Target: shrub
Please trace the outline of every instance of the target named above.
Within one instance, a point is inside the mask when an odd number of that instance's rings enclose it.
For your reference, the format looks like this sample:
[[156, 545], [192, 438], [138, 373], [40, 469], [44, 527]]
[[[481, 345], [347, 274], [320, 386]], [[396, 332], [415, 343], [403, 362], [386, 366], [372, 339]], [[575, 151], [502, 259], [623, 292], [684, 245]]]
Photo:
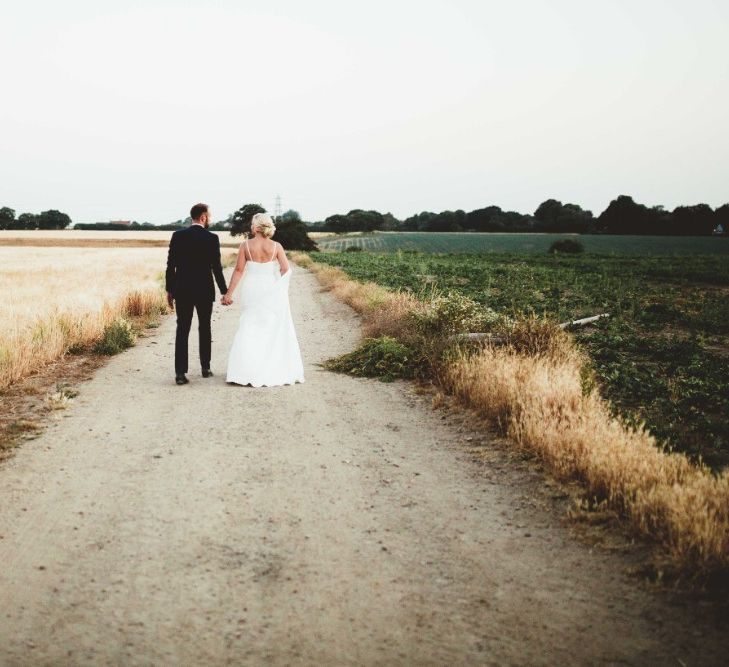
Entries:
[[360, 377], [377, 377], [386, 382], [390, 382], [397, 378], [410, 378], [414, 377], [417, 364], [414, 353], [408, 346], [389, 336], [384, 336], [377, 338], [368, 338], [354, 351], [329, 360], [324, 363], [324, 368]]
[[553, 254], [560, 253], [578, 254], [584, 252], [584, 245], [580, 240], [569, 238], [563, 238], [553, 242], [550, 246], [548, 252]]
[[349, 245], [343, 250], [346, 252], [360, 252], [364, 249], [360, 246], [356, 245]]
[[501, 318], [496, 312], [477, 303], [468, 297], [459, 293], [450, 291], [445, 295], [435, 294], [425, 304], [423, 309], [413, 311], [411, 317], [419, 333], [425, 336], [445, 337], [461, 333], [482, 332], [493, 327]]
[[95, 353], [109, 356], [117, 354], [130, 347], [134, 344], [134, 336], [132, 328], [129, 322], [123, 318], [118, 318], [105, 328], [101, 338], [95, 344], [93, 349]]

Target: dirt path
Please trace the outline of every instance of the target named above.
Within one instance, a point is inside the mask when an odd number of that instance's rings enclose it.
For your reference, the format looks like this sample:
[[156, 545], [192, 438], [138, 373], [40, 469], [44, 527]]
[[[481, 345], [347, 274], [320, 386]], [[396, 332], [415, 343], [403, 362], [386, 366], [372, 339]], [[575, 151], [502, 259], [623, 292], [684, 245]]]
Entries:
[[55, 664], [313, 664], [676, 665], [719, 664], [726, 656], [729, 640], [693, 609], [668, 604], [665, 597], [644, 591], [623, 571], [622, 555], [594, 550], [573, 538], [554, 513], [534, 502], [533, 490], [544, 484], [502, 464], [496, 452], [491, 465], [475, 463], [459, 423], [432, 409], [405, 384], [358, 380], [325, 372], [315, 365], [325, 357], [351, 349], [360, 334], [353, 312], [319, 290], [312, 276], [297, 268], [292, 285], [292, 304], [306, 367], [307, 383], [293, 387], [253, 389], [227, 386], [223, 378], [227, 349], [237, 323], [237, 311], [217, 309], [214, 322], [213, 379], [202, 380], [193, 363], [190, 386], [172, 384], [173, 320], [169, 317], [156, 336], [113, 360], [84, 385], [74, 405], [37, 440], [27, 443], [0, 470], [0, 665]]

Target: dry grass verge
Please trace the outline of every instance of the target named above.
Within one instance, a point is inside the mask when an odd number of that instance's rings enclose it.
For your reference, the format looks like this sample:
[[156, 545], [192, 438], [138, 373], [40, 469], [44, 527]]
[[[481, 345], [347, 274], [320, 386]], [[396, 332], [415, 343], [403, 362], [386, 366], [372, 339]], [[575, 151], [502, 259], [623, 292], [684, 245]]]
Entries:
[[[77, 353], [90, 348], [114, 335], [117, 330], [131, 327], [128, 320], [134, 318], [139, 326], [145, 326], [149, 320], [154, 320], [168, 309], [161, 290], [134, 291], [113, 302], [105, 303], [99, 311], [78, 313], [68, 312], [40, 319], [31, 326], [18, 330], [3, 338], [0, 348], [0, 392], [15, 382], [35, 372], [69, 352]], [[105, 347], [98, 350], [102, 353], [108, 353]]]
[[[689, 578], [729, 573], [729, 474], [714, 475], [707, 467], [692, 464], [683, 454], [662, 451], [645, 429], [631, 430], [610, 415], [609, 408], [590, 380], [586, 357], [574, 345], [570, 336], [550, 323], [534, 320], [501, 325], [509, 344], [458, 350], [433, 370], [435, 379], [450, 393], [488, 419], [519, 447], [537, 455], [559, 479], [580, 481], [592, 502], [617, 511], [637, 532], [657, 541], [662, 547], [661, 566]], [[339, 269], [315, 264], [306, 254], [292, 253], [292, 260], [313, 272], [324, 286], [363, 315], [366, 336], [390, 336], [413, 343], [413, 323], [427, 314], [428, 305], [408, 294], [392, 292], [374, 284], [355, 282]]]

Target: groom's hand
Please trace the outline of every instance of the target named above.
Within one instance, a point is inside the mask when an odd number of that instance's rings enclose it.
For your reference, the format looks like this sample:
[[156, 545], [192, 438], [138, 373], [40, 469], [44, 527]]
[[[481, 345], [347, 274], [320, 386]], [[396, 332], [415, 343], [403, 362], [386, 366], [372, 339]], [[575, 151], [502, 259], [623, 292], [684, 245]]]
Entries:
[[227, 305], [231, 305], [233, 302], [232, 298], [226, 294], [221, 297], [221, 304], [225, 306]]
[[173, 310], [174, 310], [173, 296], [171, 292], [167, 292], [167, 299], [168, 307]]

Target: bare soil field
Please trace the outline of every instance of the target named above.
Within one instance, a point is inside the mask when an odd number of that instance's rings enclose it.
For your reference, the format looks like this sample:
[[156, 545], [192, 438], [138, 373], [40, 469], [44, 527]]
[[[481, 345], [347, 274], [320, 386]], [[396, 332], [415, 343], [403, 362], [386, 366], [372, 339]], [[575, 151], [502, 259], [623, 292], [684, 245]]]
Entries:
[[579, 539], [564, 517], [569, 491], [546, 481], [536, 463], [519, 459], [461, 413], [432, 409], [430, 399], [403, 382], [385, 383], [326, 372], [318, 365], [328, 357], [351, 350], [360, 340], [360, 322], [351, 310], [321, 290], [313, 276], [296, 267], [292, 284], [292, 308], [306, 368], [304, 385], [256, 389], [226, 385], [224, 374], [227, 352], [238, 322], [237, 307], [214, 310], [212, 379], [201, 379], [193, 355], [189, 385], [177, 388], [173, 381], [174, 318], [76, 387], [80, 394], [39, 437], [26, 443], [0, 469], [0, 664], [42, 664], [573, 665], [602, 664], [718, 665], [729, 651], [726, 618], [712, 602], [650, 588], [635, 572], [641, 562], [640, 550], [628, 537], [606, 531], [600, 540]]

